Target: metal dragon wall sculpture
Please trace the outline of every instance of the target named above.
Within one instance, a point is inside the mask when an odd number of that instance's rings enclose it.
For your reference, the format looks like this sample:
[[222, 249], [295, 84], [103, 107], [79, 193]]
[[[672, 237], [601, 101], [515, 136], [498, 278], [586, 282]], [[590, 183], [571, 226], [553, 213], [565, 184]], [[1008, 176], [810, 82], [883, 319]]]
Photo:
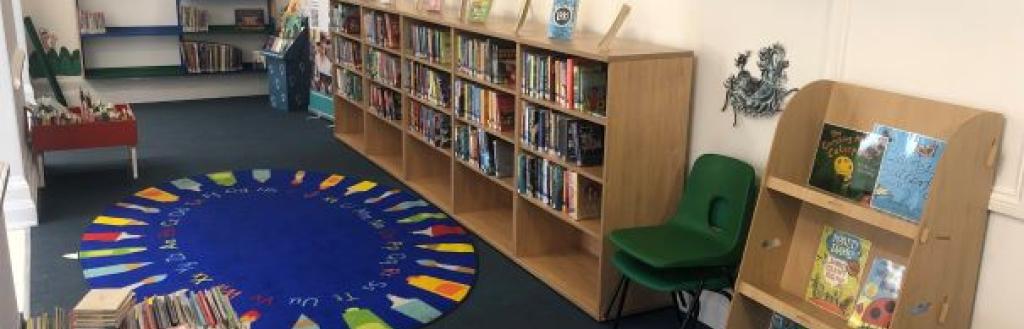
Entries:
[[751, 51], [740, 53], [734, 62], [739, 72], [728, 77], [724, 84], [726, 91], [725, 103], [722, 109], [723, 113], [731, 105], [734, 112], [733, 127], [737, 124], [738, 115], [742, 114], [751, 117], [770, 117], [780, 112], [785, 98], [799, 89], [786, 89], [787, 77], [785, 71], [789, 65], [784, 47], [779, 42], [759, 50], [757, 64], [760, 71], [760, 78], [755, 77], [745, 68]]

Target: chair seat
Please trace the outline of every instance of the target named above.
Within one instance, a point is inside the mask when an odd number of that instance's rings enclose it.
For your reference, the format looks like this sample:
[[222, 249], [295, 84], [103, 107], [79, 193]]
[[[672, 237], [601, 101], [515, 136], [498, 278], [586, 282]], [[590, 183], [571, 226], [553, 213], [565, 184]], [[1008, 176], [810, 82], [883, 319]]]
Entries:
[[671, 225], [629, 228], [614, 231], [609, 236], [610, 241], [622, 251], [653, 268], [664, 269], [675, 268], [729, 266], [734, 265], [738, 261], [728, 248], [722, 247], [719, 241], [710, 236], [688, 231], [684, 228]]
[[619, 251], [614, 254], [612, 262], [621, 273], [631, 280], [649, 288], [660, 292], [693, 291], [697, 290], [699, 284], [703, 289], [712, 290], [720, 290], [730, 287], [731, 283], [727, 277], [727, 274], [719, 269], [691, 268], [661, 269], [653, 268], [623, 252]]

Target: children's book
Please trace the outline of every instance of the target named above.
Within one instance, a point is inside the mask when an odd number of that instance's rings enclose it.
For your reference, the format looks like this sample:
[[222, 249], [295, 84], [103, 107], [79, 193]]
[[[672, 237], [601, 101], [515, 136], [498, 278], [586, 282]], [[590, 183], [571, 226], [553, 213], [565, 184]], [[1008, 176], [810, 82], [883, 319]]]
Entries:
[[905, 266], [884, 258], [876, 257], [873, 262], [865, 282], [862, 287], [852, 312], [848, 320], [848, 327], [862, 329], [885, 329], [889, 328], [900, 292]]
[[867, 134], [859, 131], [827, 123], [823, 127], [809, 181], [810, 185], [841, 196], [852, 199], [857, 199], [858, 195], [851, 188], [857, 152], [861, 142]]
[[826, 225], [822, 233], [806, 292], [805, 297], [809, 302], [833, 314], [846, 318], [857, 297], [860, 279], [872, 242], [847, 232], [838, 230]]
[[851, 192], [857, 200], [866, 206], [870, 204], [870, 199], [873, 192], [882, 159], [888, 144], [889, 138], [875, 133], [871, 133], [866, 135], [861, 142], [856, 154], [854, 161], [854, 169], [850, 186]]
[[468, 11], [468, 19], [470, 22], [481, 23], [485, 22], [489, 15], [492, 3], [492, 0], [470, 0]]
[[575, 26], [578, 7], [578, 0], [554, 0], [551, 13], [548, 33], [548, 37], [553, 39], [568, 40], [572, 38], [573, 32]]
[[807, 329], [804, 327], [790, 319], [778, 313], [773, 312], [769, 325], [768, 329]]
[[874, 129], [875, 133], [886, 137], [890, 140], [886, 151], [882, 158], [879, 173], [870, 203], [871, 207], [897, 216], [914, 223], [918, 223], [928, 196], [931, 182], [937, 165], [945, 148], [945, 142], [931, 137], [883, 125], [876, 125]]

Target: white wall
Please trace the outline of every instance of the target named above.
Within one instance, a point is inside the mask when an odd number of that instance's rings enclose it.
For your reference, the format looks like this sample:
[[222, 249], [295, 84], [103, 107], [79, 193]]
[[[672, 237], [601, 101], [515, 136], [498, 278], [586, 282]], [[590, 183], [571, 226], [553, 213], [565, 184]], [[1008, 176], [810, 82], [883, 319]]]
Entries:
[[[755, 50], [777, 40], [786, 45], [791, 63], [789, 74], [791, 85], [797, 87], [816, 79], [828, 78], [997, 111], [1006, 115], [1007, 125], [992, 209], [1000, 211], [991, 215], [973, 322], [975, 328], [1024, 328], [1024, 319], [1019, 315], [1024, 288], [1017, 278], [1024, 269], [1019, 253], [1024, 247], [1024, 220], [1016, 219], [1024, 216], [1022, 160], [1024, 112], [1024, 63], [1024, 2], [1017, 0], [776, 0], [772, 1], [754, 0], [632, 0], [633, 12], [622, 32], [627, 36], [694, 50], [697, 58], [691, 160], [701, 153], [720, 153], [746, 160], [763, 172], [777, 120], [740, 118], [739, 127], [731, 128], [732, 114], [720, 112], [724, 96], [722, 82], [735, 70], [732, 61], [739, 50]], [[605, 31], [621, 1], [583, 1], [581, 27], [593, 31]], [[551, 0], [534, 1], [534, 16], [546, 21]], [[519, 1], [496, 4], [496, 14], [513, 15]]]

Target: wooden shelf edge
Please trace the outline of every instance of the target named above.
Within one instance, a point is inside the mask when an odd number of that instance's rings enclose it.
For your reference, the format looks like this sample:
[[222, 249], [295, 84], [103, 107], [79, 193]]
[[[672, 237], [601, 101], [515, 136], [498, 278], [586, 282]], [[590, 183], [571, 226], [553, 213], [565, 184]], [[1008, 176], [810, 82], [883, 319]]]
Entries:
[[371, 106], [369, 106], [366, 111], [373, 117], [377, 119], [386, 123], [387, 125], [399, 130], [399, 131], [403, 131], [402, 125], [400, 121], [396, 121], [386, 118], [379, 114], [377, 109]]
[[600, 184], [603, 184], [603, 166], [593, 166], [581, 167], [570, 163], [558, 157], [539, 150], [529, 145], [520, 143], [520, 148], [537, 157], [543, 158], [553, 162], [565, 168], [578, 173], [591, 180]]
[[850, 218], [909, 239], [917, 239], [920, 233], [920, 229], [918, 225], [868, 207], [863, 206], [837, 196], [832, 195], [801, 184], [797, 184], [778, 177], [768, 177], [766, 181], [767, 188], [807, 202], [819, 207], [838, 213]]
[[373, 77], [368, 73], [365, 76], [367, 80], [377, 86], [388, 89], [397, 93], [401, 94], [403, 93], [399, 86], [394, 86], [387, 82]]
[[512, 87], [508, 86], [504, 86], [486, 81], [486, 80], [481, 79], [460, 71], [457, 67], [454, 71], [457, 78], [486, 87], [490, 89], [494, 90], [515, 96], [518, 94]]
[[[798, 307], [793, 305], [794, 302], [805, 303], [802, 299], [798, 300], [793, 300], [799, 297], [791, 296], [780, 298], [752, 285], [746, 282], [739, 282], [737, 285], [737, 291], [748, 298], [775, 312], [777, 312], [798, 323], [808, 328], [846, 329], [845, 321], [837, 316], [832, 316], [823, 320], [817, 315], [802, 310]], [[816, 308], [814, 313], [825, 313]], [[816, 307], [809, 304], [806, 304], [810, 307]]]
[[599, 270], [597, 257], [581, 251], [576, 253], [565, 254], [511, 257], [514, 261], [533, 275], [548, 283], [548, 286], [595, 318], [600, 318], [600, 301], [598, 297], [598, 287], [596, 282], [591, 286], [585, 286], [585, 280], [580, 278], [581, 273], [577, 272], [570, 275], [560, 275], [559, 272], [565, 272], [576, 271], [572, 267], [582, 262], [584, 266], [592, 268], [581, 274], [591, 273], [596, 274]]
[[[418, 57], [413, 54], [407, 51], [403, 57], [408, 60], [420, 65], [426, 66], [436, 70], [441, 71], [450, 75], [452, 74], [450, 64], [438, 63], [425, 58]], [[448, 64], [450, 66], [444, 66]]]
[[394, 49], [390, 48], [380, 45], [378, 45], [368, 40], [364, 40], [363, 44], [364, 44], [371, 48], [382, 51], [394, 56], [401, 58], [403, 57], [401, 51], [398, 49]]
[[511, 131], [507, 132], [502, 132], [498, 131], [479, 123], [465, 118], [453, 115], [458, 121], [464, 124], [472, 126], [482, 130], [493, 136], [495, 136], [512, 144], [515, 145], [516, 143], [513, 133]]
[[595, 116], [582, 111], [567, 108], [553, 102], [536, 98], [521, 93], [520, 97], [525, 101], [559, 112], [600, 125], [607, 125], [607, 118]]
[[452, 116], [452, 112], [449, 106], [442, 106], [430, 100], [420, 97], [416, 95], [410, 91], [406, 91], [404, 94], [408, 96], [411, 100], [415, 101], [420, 104], [426, 106], [450, 116]]
[[516, 194], [520, 197], [529, 202], [535, 206], [540, 208], [559, 219], [559, 220], [572, 226], [597, 239], [602, 239], [601, 228], [601, 218], [590, 218], [577, 220], [570, 217], [566, 214], [552, 208], [543, 202], [533, 197], [517, 193]]
[[485, 173], [476, 166], [472, 164], [466, 162], [462, 160], [457, 157], [455, 157], [456, 162], [471, 170], [477, 174], [482, 176], [504, 188], [514, 193], [515, 189], [513, 185], [513, 178], [511, 177], [500, 178], [485, 174]]
[[[512, 224], [512, 209], [488, 209], [484, 210], [469, 211], [452, 214], [454, 219], [491, 245], [506, 255], [511, 257], [513, 253]], [[507, 226], [503, 224], [486, 223], [495, 221], [508, 221]]]
[[346, 71], [354, 73], [362, 77], [366, 77], [365, 76], [361, 69], [356, 67], [353, 65], [349, 63], [342, 62], [335, 59], [331, 59], [335, 66], [336, 66], [346, 70]]
[[[357, 35], [355, 35], [340, 31], [332, 31], [332, 34], [335, 35], [341, 36], [350, 40], [351, 41], [358, 43], [362, 43], [362, 42], [361, 38]], [[360, 20], [362, 19], [360, 16]]]
[[419, 133], [411, 130], [407, 130], [408, 133], [413, 139], [418, 141], [428, 147], [449, 157], [453, 156], [451, 149], [439, 147], [434, 145]]

